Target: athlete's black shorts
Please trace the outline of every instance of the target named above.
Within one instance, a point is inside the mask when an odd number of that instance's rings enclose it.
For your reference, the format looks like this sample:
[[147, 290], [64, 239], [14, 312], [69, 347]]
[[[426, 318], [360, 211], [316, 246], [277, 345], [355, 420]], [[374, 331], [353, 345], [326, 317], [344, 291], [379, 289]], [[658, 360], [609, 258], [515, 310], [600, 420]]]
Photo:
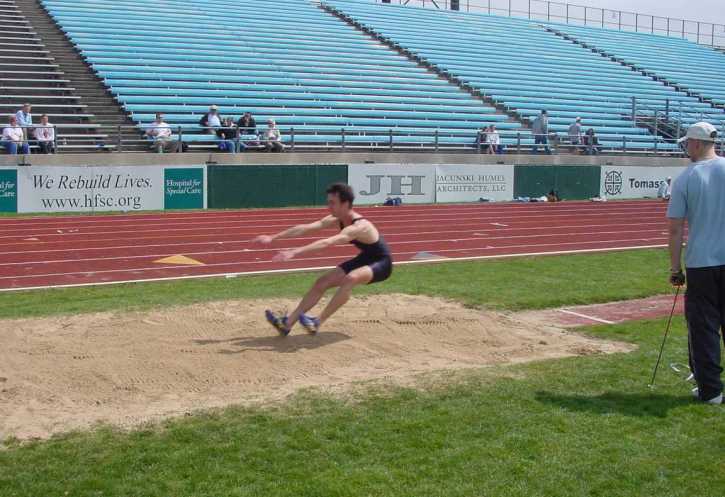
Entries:
[[373, 278], [369, 283], [369, 284], [383, 281], [389, 278], [392, 273], [393, 267], [392, 260], [389, 256], [377, 257], [371, 257], [364, 254], [359, 254], [358, 256], [343, 263], [338, 266], [347, 274], [354, 270], [365, 266], [369, 266], [373, 273]]

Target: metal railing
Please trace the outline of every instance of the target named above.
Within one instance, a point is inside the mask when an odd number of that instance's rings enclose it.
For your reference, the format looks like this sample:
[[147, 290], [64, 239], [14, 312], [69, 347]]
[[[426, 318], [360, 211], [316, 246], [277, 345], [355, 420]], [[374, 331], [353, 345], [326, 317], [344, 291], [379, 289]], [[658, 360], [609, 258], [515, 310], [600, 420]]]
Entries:
[[[447, 152], [481, 154], [490, 152], [490, 145], [482, 138], [486, 133], [468, 129], [461, 130], [378, 128], [359, 128], [298, 126], [294, 127], [279, 127], [283, 149], [274, 151], [299, 152]], [[215, 134], [205, 133], [196, 126], [169, 125], [173, 134], [161, 143], [144, 135], [144, 127], [119, 125], [94, 127], [93, 134], [64, 135], [62, 129], [56, 130], [53, 153], [124, 152], [153, 153], [216, 152], [237, 153], [271, 151], [263, 137], [256, 135], [241, 135], [236, 128], [229, 128], [231, 138], [221, 139]], [[493, 152], [503, 154], [528, 154], [537, 150], [552, 153], [585, 153], [654, 155], [663, 154], [678, 156], [684, 155], [682, 149], [674, 144], [656, 140], [652, 135], [629, 135], [599, 134], [597, 147], [588, 147], [583, 143], [572, 143], [567, 132], [548, 133], [544, 144], [536, 144], [532, 133], [528, 131], [499, 130], [500, 144]], [[37, 142], [29, 137], [30, 154], [39, 153]]]
[[550, 22], [562, 22], [566, 24], [579, 25], [664, 35], [686, 39], [701, 44], [713, 47], [725, 48], [725, 25], [716, 23], [690, 20], [618, 10], [608, 9], [544, 0], [389, 0], [372, 0], [376, 3], [392, 3], [425, 7], [444, 10], [458, 10], [469, 12], [485, 13], [511, 17], [519, 17]]

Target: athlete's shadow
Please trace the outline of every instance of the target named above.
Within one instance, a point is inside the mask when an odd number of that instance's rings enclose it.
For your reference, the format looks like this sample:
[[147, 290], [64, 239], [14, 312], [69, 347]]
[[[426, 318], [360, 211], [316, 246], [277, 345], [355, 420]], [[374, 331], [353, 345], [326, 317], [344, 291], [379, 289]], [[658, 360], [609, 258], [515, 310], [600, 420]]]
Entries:
[[554, 405], [569, 411], [587, 412], [604, 415], [615, 413], [636, 417], [655, 417], [662, 418], [666, 417], [671, 409], [692, 404], [692, 400], [685, 395], [675, 396], [666, 394], [646, 393], [631, 393], [609, 392], [594, 396], [572, 394], [566, 395], [542, 391], [538, 391], [535, 398], [540, 402]]
[[292, 353], [302, 350], [312, 350], [350, 339], [350, 336], [339, 332], [321, 332], [315, 335], [303, 334], [297, 334], [284, 337], [274, 335], [262, 337], [239, 337], [227, 339], [198, 339], [193, 341], [198, 345], [228, 344], [233, 349], [223, 349], [218, 352], [222, 354], [237, 354], [252, 350], [259, 351], [270, 351], [284, 353]]

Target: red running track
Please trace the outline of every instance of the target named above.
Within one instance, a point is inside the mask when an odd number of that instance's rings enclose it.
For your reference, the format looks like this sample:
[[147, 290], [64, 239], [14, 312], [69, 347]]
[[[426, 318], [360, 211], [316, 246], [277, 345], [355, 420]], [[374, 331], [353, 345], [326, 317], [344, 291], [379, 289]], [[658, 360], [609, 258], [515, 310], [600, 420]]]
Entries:
[[[286, 263], [275, 263], [270, 260], [281, 249], [302, 245], [324, 235], [284, 240], [265, 247], [250, 243], [255, 236], [279, 231], [291, 225], [314, 220], [326, 214], [324, 209], [277, 209], [151, 214], [0, 218], [0, 291], [48, 287], [106, 284], [123, 282], [267, 273], [333, 267], [355, 253], [353, 246], [338, 246], [324, 253], [310, 254]], [[356, 210], [376, 224], [389, 243], [397, 263], [410, 263], [444, 259], [478, 259], [527, 255], [588, 252], [666, 246], [667, 238], [664, 203], [652, 201], [601, 203], [575, 202], [566, 203], [434, 205], [391, 207], [363, 207]], [[204, 265], [161, 264], [155, 261], [176, 254], [197, 260]]]

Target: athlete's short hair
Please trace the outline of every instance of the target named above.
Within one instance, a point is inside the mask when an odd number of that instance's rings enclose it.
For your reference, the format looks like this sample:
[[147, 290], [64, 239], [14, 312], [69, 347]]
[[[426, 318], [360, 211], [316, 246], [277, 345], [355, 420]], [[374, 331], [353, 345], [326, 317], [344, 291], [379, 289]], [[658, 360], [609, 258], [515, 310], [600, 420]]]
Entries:
[[333, 194], [337, 195], [341, 202], [349, 202], [350, 206], [352, 206], [355, 198], [355, 195], [352, 187], [347, 184], [343, 183], [334, 183], [327, 188], [326, 193], [329, 194]]

